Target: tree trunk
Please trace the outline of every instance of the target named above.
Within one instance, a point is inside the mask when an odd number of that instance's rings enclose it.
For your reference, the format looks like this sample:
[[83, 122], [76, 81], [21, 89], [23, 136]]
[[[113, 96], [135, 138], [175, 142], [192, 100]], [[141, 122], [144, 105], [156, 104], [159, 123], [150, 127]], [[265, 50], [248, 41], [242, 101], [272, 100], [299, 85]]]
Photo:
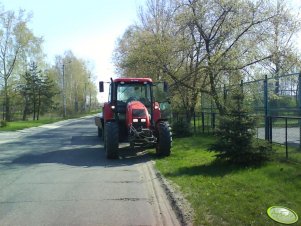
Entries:
[[28, 99], [25, 95], [25, 102], [24, 107], [22, 120], [25, 121], [26, 121], [26, 117], [28, 113]]
[[8, 95], [6, 95], [5, 98], [5, 119], [6, 121], [10, 121], [11, 120], [10, 115], [10, 105], [9, 107], [10, 103], [10, 100]]
[[40, 113], [41, 99], [41, 92], [39, 89], [38, 99], [37, 114], [37, 120], [39, 120]]
[[210, 81], [211, 95], [214, 101], [218, 111], [220, 115], [224, 115], [226, 110], [224, 106], [222, 104], [219, 98], [215, 85], [213, 72], [210, 71], [210, 73], [209, 77]]
[[37, 119], [36, 118], [36, 98], [34, 93], [33, 100], [33, 120]]
[[7, 81], [8, 82], [6, 78], [5, 81], [5, 86], [4, 84], [5, 88], [4, 86], [5, 94], [5, 119], [6, 121], [10, 121], [10, 101], [8, 93], [8, 85]]
[[78, 99], [76, 95], [75, 99], [74, 106], [75, 113], [78, 113], [78, 107], [79, 103], [78, 105]]

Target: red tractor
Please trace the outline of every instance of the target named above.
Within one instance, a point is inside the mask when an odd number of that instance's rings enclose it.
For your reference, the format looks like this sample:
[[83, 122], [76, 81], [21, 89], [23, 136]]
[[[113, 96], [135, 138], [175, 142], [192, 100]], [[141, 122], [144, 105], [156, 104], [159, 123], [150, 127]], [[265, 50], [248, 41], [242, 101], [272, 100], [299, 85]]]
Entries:
[[[102, 115], [95, 117], [95, 123], [98, 127], [98, 135], [103, 137], [106, 157], [111, 159], [118, 158], [118, 149], [120, 141], [124, 141], [129, 142], [131, 147], [134, 148], [138, 147], [143, 149], [156, 148], [157, 155], [162, 156], [169, 156], [171, 147], [172, 138], [170, 128], [167, 119], [163, 117], [160, 108], [160, 104], [155, 100], [154, 90], [156, 90], [156, 96], [160, 96], [162, 98], [167, 91], [167, 83], [153, 83], [150, 78], [118, 78], [111, 81], [110, 85], [109, 98], [108, 102], [104, 103]], [[100, 93], [104, 91], [104, 83], [100, 81], [99, 86]]]

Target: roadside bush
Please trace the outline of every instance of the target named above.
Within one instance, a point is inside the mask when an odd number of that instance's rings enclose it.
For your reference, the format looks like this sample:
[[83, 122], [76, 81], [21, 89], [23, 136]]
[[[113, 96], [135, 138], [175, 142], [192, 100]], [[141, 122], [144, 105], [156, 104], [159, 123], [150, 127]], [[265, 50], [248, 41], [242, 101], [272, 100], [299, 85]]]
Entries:
[[184, 137], [191, 136], [191, 132], [190, 130], [191, 128], [190, 123], [189, 123], [184, 120], [179, 120], [181, 121], [177, 121], [173, 123], [172, 124], [172, 128], [173, 136], [176, 137]]
[[7, 122], [4, 120], [0, 120], [0, 127], [3, 128], [1, 127], [6, 127], [7, 126]]

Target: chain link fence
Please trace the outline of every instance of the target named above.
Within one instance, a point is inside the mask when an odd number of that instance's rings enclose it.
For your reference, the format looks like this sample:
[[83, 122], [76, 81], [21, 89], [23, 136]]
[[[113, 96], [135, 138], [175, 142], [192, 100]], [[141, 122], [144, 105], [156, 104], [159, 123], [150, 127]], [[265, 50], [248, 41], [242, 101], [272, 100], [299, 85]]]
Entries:
[[[240, 88], [244, 94], [244, 103], [247, 107], [251, 115], [257, 119], [256, 137], [260, 139], [264, 139], [277, 144], [284, 145], [284, 155], [288, 158], [293, 157], [301, 162], [301, 151], [297, 148], [300, 148], [301, 132], [301, 73], [293, 73], [280, 76], [267, 77], [253, 81], [246, 82], [242, 82], [238, 85], [226, 86], [220, 88], [218, 94], [220, 100], [224, 105], [234, 89]], [[213, 133], [219, 123], [219, 113], [211, 96], [205, 93], [201, 93], [201, 109], [194, 113], [190, 123], [191, 133], [197, 134], [200, 133]], [[173, 113], [172, 121], [185, 120], [185, 114], [181, 113]]]

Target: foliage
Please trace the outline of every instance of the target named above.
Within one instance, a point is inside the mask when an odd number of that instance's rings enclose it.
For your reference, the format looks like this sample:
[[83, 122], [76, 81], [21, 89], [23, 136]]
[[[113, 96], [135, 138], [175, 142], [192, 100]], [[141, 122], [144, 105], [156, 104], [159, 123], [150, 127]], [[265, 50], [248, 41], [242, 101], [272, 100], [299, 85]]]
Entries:
[[[264, 43], [264, 45], [261, 45], [263, 51], [265, 51], [269, 53], [271, 57], [265, 60], [262, 64], [263, 73], [270, 73], [274, 76], [278, 76], [282, 74], [287, 74], [292, 72], [296, 72], [296, 65], [301, 62], [299, 61], [300, 57], [298, 53], [295, 49], [294, 43], [298, 42], [297, 38], [297, 34], [299, 33], [301, 25], [300, 19], [297, 14], [295, 14], [293, 9], [288, 6], [287, 1], [283, 0], [278, 0], [273, 2], [270, 7], [277, 15], [269, 20], [269, 27], [267, 27], [268, 37]], [[275, 94], [279, 95], [279, 79], [276, 79], [276, 83]]]
[[21, 10], [17, 13], [13, 11], [4, 11], [4, 9], [1, 9], [0, 16], [0, 59], [1, 57], [0, 66], [0, 77], [3, 81], [4, 85], [4, 95], [5, 117], [6, 121], [10, 121], [11, 114], [10, 110], [11, 106], [10, 82], [9, 80], [12, 76], [18, 65], [22, 59], [22, 57], [26, 57], [26, 52], [30, 52], [32, 48], [36, 48], [41, 45], [41, 39], [34, 36], [30, 29], [28, 28], [28, 24], [30, 17], [26, 15], [24, 11]]
[[174, 137], [186, 137], [191, 135], [191, 127], [190, 123], [185, 120], [178, 120], [172, 123], [172, 132]]
[[[16, 11], [5, 10], [3, 6], [0, 9], [0, 66], [0, 103], [3, 108], [5, 121], [10, 121], [22, 119], [26, 120], [28, 115], [32, 114], [33, 119], [37, 119], [43, 114], [47, 112], [62, 112], [63, 106], [62, 95], [57, 94], [63, 93], [62, 78], [62, 65], [66, 66], [65, 70], [66, 78], [64, 90], [66, 95], [68, 113], [73, 114], [79, 112], [87, 112], [96, 108], [98, 104], [96, 86], [93, 84], [95, 79], [92, 72], [92, 66], [84, 60], [76, 58], [71, 51], [66, 52], [65, 56], [58, 56], [57, 65], [53, 66], [46, 63], [46, 55], [42, 49], [43, 39], [35, 35], [33, 30], [28, 27], [32, 19], [31, 14], [23, 10]], [[72, 59], [71, 65], [64, 65]]]
[[228, 104], [227, 114], [220, 116], [220, 122], [216, 134], [218, 138], [215, 144], [212, 145], [211, 149], [217, 153], [218, 151], [217, 158], [227, 160], [239, 164], [249, 164], [260, 163], [263, 161], [267, 160], [272, 152], [271, 146], [267, 143], [261, 142], [257, 142], [253, 139], [255, 132], [256, 119], [250, 115], [243, 104], [243, 99], [244, 97], [240, 90], [231, 95], [231, 99]]
[[52, 98], [55, 96], [54, 87], [54, 82], [46, 75], [42, 75], [42, 72], [38, 68], [35, 62], [32, 62], [29, 71], [27, 71], [23, 77], [26, 83], [19, 85], [19, 89], [23, 97], [24, 103], [23, 120], [27, 120], [26, 119], [27, 114], [33, 113], [33, 120], [39, 120], [40, 113], [47, 111], [52, 106], [53, 102]]
[[[297, 66], [300, 61], [294, 47], [294, 37], [300, 26], [297, 17], [284, 1], [277, 1], [277, 6], [273, 0], [261, 1], [241, 0], [237, 1], [193, 0], [148, 0], [145, 7], [140, 10], [138, 23], [129, 27], [120, 39], [114, 52], [114, 62], [119, 73], [123, 76], [146, 76], [151, 77], [155, 80], [166, 80], [171, 83], [173, 107], [180, 108], [190, 114], [195, 110], [200, 92], [204, 92], [212, 96], [216, 106], [221, 114], [226, 111], [223, 99], [219, 96], [218, 89], [225, 84], [235, 84], [237, 80], [249, 79], [257, 73], [271, 73], [286, 72]], [[276, 72], [270, 68], [277, 68]]]
[[269, 101], [269, 106], [272, 108], [292, 108], [296, 107], [296, 98], [293, 96], [283, 96], [271, 95], [271, 97]]
[[155, 159], [156, 163], [155, 166], [168, 180], [173, 182], [178, 187], [193, 208], [195, 213], [193, 225], [268, 225], [276, 225], [276, 223], [267, 216], [266, 211], [268, 207], [279, 204], [286, 206], [294, 210], [298, 213], [301, 213], [300, 176], [301, 165], [282, 161], [270, 161], [260, 166], [239, 166], [222, 161], [217, 161], [213, 153], [206, 151], [211, 144], [216, 141], [214, 136], [199, 136], [195, 137], [173, 139], [172, 155], [168, 158], [160, 159]]
[[90, 111], [92, 109], [97, 107], [97, 90], [95, 85], [93, 82], [93, 77], [89, 63], [81, 59], [76, 57], [71, 51], [67, 51], [63, 56], [56, 56], [56, 63], [55, 67], [51, 68], [51, 77], [53, 81], [56, 81], [56, 85], [59, 87], [60, 95], [56, 96], [56, 101], [58, 104], [62, 112], [64, 107], [63, 98], [65, 100], [67, 115], [77, 114], [77, 113]]
[[6, 127], [7, 126], [7, 122], [4, 120], [0, 120], [0, 127], [3, 128], [1, 127]]

